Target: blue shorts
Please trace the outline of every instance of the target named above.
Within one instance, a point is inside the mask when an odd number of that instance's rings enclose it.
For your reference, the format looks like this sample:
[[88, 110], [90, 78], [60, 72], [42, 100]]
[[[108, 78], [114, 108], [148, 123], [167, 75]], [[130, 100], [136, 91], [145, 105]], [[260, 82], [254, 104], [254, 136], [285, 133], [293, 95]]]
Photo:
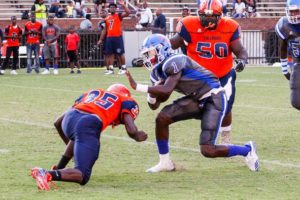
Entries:
[[102, 127], [102, 122], [97, 116], [81, 112], [73, 108], [66, 112], [64, 118], [62, 122], [62, 128], [65, 135], [70, 139], [74, 141], [74, 154], [75, 168], [82, 172], [83, 177], [82, 186], [88, 182], [92, 172], [92, 168], [95, 162], [98, 158], [100, 150], [100, 135]]
[[125, 53], [124, 48], [124, 44], [122, 36], [118, 37], [107, 37], [105, 43], [105, 54], [114, 54], [121, 55]]
[[231, 69], [231, 71], [223, 77], [219, 78], [221, 85], [225, 90], [225, 91], [227, 98], [227, 107], [225, 115], [226, 114], [227, 114], [232, 111], [231, 110], [233, 106], [235, 98], [235, 92], [236, 88], [235, 87], [236, 75], [236, 71], [233, 69]]

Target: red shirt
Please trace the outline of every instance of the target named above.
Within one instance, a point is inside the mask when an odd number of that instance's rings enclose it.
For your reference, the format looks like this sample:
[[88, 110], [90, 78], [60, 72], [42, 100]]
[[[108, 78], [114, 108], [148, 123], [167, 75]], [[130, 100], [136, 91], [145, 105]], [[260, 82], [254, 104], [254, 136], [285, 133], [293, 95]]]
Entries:
[[72, 33], [74, 34], [69, 33], [66, 37], [65, 41], [67, 46], [67, 50], [70, 51], [77, 50], [79, 41], [80, 41], [80, 38], [77, 33]]
[[19, 38], [22, 34], [22, 30], [17, 24], [15, 27], [12, 25], [10, 25], [5, 28], [5, 34], [10, 37], [13, 36], [15, 36], [15, 38], [8, 38], [7, 41], [7, 45], [8, 47], [19, 46]]
[[105, 22], [107, 31], [107, 37], [118, 37], [122, 35], [122, 19], [121, 14], [115, 14], [113, 15], [109, 15], [109, 16], [105, 18]]
[[26, 35], [27, 40], [26, 43], [31, 44], [39, 44], [40, 42], [40, 40], [42, 32], [41, 33], [42, 29], [42, 24], [39, 22], [32, 23], [31, 21], [30, 21], [25, 24], [25, 30], [29, 32], [32, 31], [37, 32], [39, 33], [31, 33]]

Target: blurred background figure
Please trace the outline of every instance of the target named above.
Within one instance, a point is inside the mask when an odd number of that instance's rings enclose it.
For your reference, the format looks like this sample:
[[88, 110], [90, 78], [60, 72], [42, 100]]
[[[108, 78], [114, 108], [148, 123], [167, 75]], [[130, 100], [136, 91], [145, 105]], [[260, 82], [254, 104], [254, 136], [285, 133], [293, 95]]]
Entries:
[[93, 25], [91, 21], [92, 17], [91, 14], [86, 14], [86, 19], [81, 22], [80, 25], [80, 30], [89, 30], [87, 31], [93, 30]]
[[48, 11], [46, 5], [44, 4], [44, 0], [36, 0], [34, 3], [34, 4], [31, 9], [31, 11], [35, 13], [36, 20], [41, 23], [42, 23], [43, 26], [46, 26], [47, 24], [47, 13]]

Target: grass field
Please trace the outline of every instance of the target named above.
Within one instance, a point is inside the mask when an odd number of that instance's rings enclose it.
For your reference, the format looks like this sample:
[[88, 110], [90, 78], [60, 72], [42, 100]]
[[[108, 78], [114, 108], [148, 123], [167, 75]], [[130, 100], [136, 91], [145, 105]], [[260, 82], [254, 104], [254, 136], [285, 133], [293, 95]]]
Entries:
[[[300, 112], [292, 108], [290, 104], [288, 83], [281, 74], [279, 68], [265, 68], [249, 67], [243, 72], [238, 74], [236, 102], [233, 110], [234, 114], [233, 130], [232, 134], [234, 143], [242, 144], [250, 140], [256, 141], [261, 162], [261, 170], [257, 173], [250, 172], [243, 162], [243, 158], [217, 159], [204, 158], [199, 152], [198, 140], [200, 129], [200, 122], [194, 120], [181, 122], [171, 126], [170, 131], [171, 156], [178, 168], [177, 172], [154, 174], [148, 174], [144, 171], [158, 162], [154, 133], [154, 120], [157, 112], [150, 111], [146, 103], [146, 95], [132, 91], [140, 106], [140, 114], [136, 122], [140, 129], [145, 131], [150, 135], [146, 143], [135, 143], [127, 135], [123, 127], [107, 128], [101, 138], [101, 152], [89, 183], [84, 187], [71, 183], [57, 182], [59, 189], [48, 192], [38, 191], [35, 182], [29, 175], [30, 168], [37, 166], [48, 168], [59, 160], [64, 147], [52, 124], [59, 115], [66, 110], [81, 93], [89, 89], [98, 87], [105, 88], [112, 83], [119, 82], [128, 85], [126, 77], [117, 75], [109, 76], [103, 76], [103, 70], [97, 69], [84, 70], [82, 75], [71, 75], [68, 70], [61, 70], [58, 76], [27, 75], [21, 72], [18, 76], [6, 75], [0, 77], [0, 135], [0, 199], [72, 199], [108, 199], [127, 200], [144, 199], [148, 200], [167, 199], [173, 200], [208, 199], [240, 200], [273, 199], [300, 199], [299, 185], [300, 181], [300, 150], [299, 146], [300, 130]], [[149, 72], [141, 68], [135, 68], [130, 71], [139, 83], [148, 83]], [[175, 99], [178, 95], [174, 93], [170, 99]], [[72, 161], [69, 166], [73, 166]]]

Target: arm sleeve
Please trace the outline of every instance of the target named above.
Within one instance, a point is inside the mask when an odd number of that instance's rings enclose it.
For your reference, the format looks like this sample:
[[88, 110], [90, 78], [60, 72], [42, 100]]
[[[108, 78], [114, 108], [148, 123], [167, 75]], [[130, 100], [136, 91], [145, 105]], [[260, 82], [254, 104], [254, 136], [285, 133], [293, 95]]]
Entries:
[[182, 20], [177, 24], [176, 31], [183, 39], [184, 40], [189, 43], [191, 43], [192, 40], [191, 39], [190, 33], [189, 32], [184, 24], [184, 20], [183, 22]]
[[126, 100], [122, 102], [121, 109], [121, 123], [123, 123], [123, 116], [125, 113], [130, 114], [133, 119], [136, 119], [139, 113], [139, 109], [138, 105], [135, 101], [131, 100]]

